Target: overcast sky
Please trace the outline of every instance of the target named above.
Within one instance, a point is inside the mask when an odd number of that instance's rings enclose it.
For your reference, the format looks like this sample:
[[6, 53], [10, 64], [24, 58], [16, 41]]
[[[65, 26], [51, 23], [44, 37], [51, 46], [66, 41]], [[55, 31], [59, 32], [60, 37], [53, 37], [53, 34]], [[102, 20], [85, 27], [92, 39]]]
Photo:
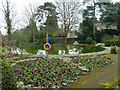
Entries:
[[[44, 4], [44, 2], [54, 2], [54, 0], [10, 0], [12, 3], [13, 5], [14, 3], [15, 7], [14, 9], [16, 10], [17, 16], [18, 19], [22, 18], [23, 10], [24, 12], [24, 7], [28, 6], [29, 3], [35, 5], [39, 6], [40, 5]], [[2, 27], [3, 25], [3, 17], [0, 11], [0, 32], [1, 30], [2, 34], [6, 34], [6, 32], [4, 28]], [[2, 7], [1, 2], [5, 2], [7, 0], [0, 0], [0, 9], [2, 8], [1, 5]], [[114, 2], [119, 2], [120, 0], [111, 0]], [[18, 26], [18, 28], [22, 26], [18, 25], [17, 28]]]
[[[27, 8], [29, 4], [36, 5], [36, 6], [43, 5], [45, 1], [46, 2], [54, 2], [54, 0], [9, 0], [11, 1], [11, 5], [14, 5], [15, 6], [14, 10], [16, 11], [16, 21], [20, 21], [18, 23], [20, 24], [16, 24], [16, 28], [18, 28], [23, 27], [21, 25], [21, 21], [23, 17], [23, 13], [25, 9], [26, 6]], [[4, 18], [1, 11], [0, 12], [0, 31], [3, 32], [1, 33], [5, 35], [6, 34], [6, 30], [3, 28], [4, 24], [4, 20], [3, 22]], [[5, 2], [7, 0], [0, 0], [0, 9], [2, 9], [2, 5], [1, 2]]]

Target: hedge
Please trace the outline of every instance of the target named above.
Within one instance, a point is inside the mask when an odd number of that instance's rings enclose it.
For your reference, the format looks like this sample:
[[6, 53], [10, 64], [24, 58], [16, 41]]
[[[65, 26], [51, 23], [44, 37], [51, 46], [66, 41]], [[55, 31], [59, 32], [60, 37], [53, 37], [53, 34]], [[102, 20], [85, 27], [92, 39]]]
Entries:
[[119, 46], [120, 46], [120, 40], [104, 40], [103, 43], [105, 43], [106, 46], [116, 46], [114, 45]]
[[[0, 59], [0, 63], [3, 65], [1, 67], [2, 73], [0, 73], [1, 77], [2, 76], [2, 90], [17, 90], [17, 80], [15, 76], [15, 74], [12, 68], [8, 63], [5, 57], [3, 56], [5, 55], [0, 54], [0, 56], [2, 56]], [[0, 49], [0, 51], [1, 51], [1, 50]], [[2, 74], [2, 75], [1, 75], [1, 74]]]

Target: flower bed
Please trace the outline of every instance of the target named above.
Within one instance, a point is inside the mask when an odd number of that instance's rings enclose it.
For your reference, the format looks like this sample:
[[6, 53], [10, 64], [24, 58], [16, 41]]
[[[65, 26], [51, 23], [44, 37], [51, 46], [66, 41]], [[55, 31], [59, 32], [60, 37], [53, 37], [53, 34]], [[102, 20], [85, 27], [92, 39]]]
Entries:
[[70, 57], [68, 58], [70, 59], [65, 61], [64, 59], [56, 58], [46, 59], [42, 57], [35, 60], [31, 60], [17, 63], [13, 68], [15, 71], [17, 77], [17, 81], [20, 82], [20, 81], [24, 82], [24, 85], [31, 85], [31, 87], [49, 88], [53, 88], [60, 87], [64, 88], [68, 86], [71, 83], [82, 76], [86, 74], [92, 70], [96, 68], [100, 67], [106, 64], [108, 64], [112, 62], [111, 59], [104, 56], [83, 56], [79, 57]]

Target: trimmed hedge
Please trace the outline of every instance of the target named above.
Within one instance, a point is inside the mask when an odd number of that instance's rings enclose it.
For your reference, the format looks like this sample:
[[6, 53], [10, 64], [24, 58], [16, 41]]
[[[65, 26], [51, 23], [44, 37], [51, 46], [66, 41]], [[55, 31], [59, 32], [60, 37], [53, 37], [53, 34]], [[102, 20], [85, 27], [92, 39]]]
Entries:
[[2, 76], [1, 74], [2, 78], [2, 90], [17, 90], [17, 80], [15, 76], [15, 74], [12, 68], [8, 63], [5, 57], [3, 56], [5, 55], [0, 54], [2, 57], [1, 56], [0, 61], [2, 64], [2, 68], [1, 66], [2, 72]]
[[104, 40], [103, 44], [104, 42], [106, 46], [116, 46], [114, 45], [119, 46], [120, 46], [120, 40]]

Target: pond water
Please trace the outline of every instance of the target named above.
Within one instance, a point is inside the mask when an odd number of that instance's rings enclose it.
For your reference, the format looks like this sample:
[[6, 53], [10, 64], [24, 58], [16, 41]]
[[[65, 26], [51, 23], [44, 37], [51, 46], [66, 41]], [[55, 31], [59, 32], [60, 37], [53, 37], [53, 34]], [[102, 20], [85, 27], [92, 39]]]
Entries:
[[[87, 46], [73, 45], [51, 45], [51, 49], [49, 50], [49, 54], [66, 55], [64, 54], [79, 54], [84, 53], [97, 52], [105, 50], [105, 49], [101, 47], [91, 46]], [[44, 50], [44, 46], [42, 45], [40, 46], [30, 46], [15, 48], [17, 49], [12, 48], [11, 51], [12, 53], [25, 54], [31, 54], [42, 55], [46, 55], [46, 51]]]

